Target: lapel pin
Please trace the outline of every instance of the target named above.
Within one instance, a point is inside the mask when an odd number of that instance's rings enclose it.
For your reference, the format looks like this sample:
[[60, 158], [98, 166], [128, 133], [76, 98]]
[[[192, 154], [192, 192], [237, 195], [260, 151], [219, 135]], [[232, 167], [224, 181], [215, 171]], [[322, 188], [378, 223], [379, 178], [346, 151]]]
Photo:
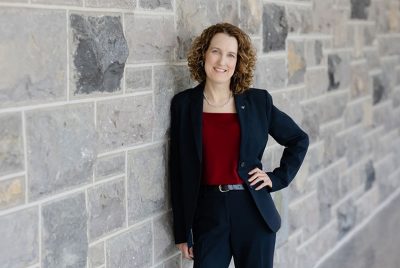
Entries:
[[241, 109], [245, 109], [245, 106], [241, 106]]

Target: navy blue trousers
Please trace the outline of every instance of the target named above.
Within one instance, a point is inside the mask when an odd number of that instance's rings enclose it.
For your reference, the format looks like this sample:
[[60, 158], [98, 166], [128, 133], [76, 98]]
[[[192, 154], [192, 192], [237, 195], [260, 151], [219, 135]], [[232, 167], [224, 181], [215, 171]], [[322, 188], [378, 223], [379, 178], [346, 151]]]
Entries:
[[248, 189], [223, 192], [207, 191], [202, 187], [199, 196], [198, 205], [195, 214], [193, 226], [193, 240], [194, 268], [227, 268], [233, 255], [235, 268], [272, 268], [276, 237], [276, 232], [271, 231], [259, 212], [254, 201], [251, 196]]

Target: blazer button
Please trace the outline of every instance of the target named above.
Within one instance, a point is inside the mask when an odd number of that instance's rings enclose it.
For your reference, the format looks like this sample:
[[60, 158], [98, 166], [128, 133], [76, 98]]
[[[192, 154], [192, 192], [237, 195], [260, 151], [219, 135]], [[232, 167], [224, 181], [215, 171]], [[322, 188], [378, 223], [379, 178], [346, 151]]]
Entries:
[[240, 166], [243, 167], [245, 167], [245, 162], [241, 162]]

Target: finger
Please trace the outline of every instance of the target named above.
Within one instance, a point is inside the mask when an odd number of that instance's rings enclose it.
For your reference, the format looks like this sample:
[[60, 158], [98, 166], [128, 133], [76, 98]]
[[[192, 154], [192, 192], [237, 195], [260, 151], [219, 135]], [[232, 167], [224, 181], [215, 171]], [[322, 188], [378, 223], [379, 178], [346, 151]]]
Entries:
[[250, 175], [258, 171], [260, 171], [260, 169], [259, 168], [255, 168], [253, 169], [249, 172], [247, 173]]
[[256, 188], [255, 189], [255, 190], [259, 190], [265, 187], [266, 186], [268, 185], [264, 182], [261, 184]]
[[189, 255], [192, 259], [193, 257], [194, 259], [193, 248], [192, 246], [189, 250]]
[[268, 178], [264, 176], [260, 175], [257, 175], [254, 180], [250, 180], [252, 181], [248, 180], [251, 182], [250, 185], [253, 185], [261, 181], [263, 181], [263, 182], [267, 180], [268, 180]]
[[266, 174], [264, 173], [255, 173], [255, 174], [251, 176], [248, 180], [249, 182], [250, 180], [250, 182], [258, 177], [265, 177]]

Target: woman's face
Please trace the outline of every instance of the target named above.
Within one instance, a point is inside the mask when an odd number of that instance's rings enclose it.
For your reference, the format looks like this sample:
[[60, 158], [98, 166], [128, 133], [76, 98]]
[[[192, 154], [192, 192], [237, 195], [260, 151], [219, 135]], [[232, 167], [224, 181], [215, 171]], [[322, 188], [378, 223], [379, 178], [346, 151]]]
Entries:
[[238, 42], [235, 37], [230, 36], [224, 33], [217, 33], [212, 39], [208, 48], [205, 55], [205, 62], [204, 66], [207, 79], [210, 82], [229, 85], [230, 80], [234, 73], [237, 61]]

